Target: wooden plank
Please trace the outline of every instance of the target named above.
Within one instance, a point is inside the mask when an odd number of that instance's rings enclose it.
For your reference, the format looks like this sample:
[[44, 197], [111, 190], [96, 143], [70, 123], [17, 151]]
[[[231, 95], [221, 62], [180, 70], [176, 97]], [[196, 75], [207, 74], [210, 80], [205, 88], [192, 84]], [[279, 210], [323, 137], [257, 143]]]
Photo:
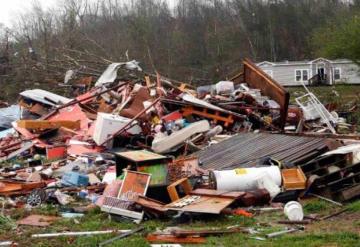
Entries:
[[42, 188], [46, 186], [45, 182], [23, 182], [12, 180], [0, 180], [0, 196], [6, 196], [15, 195], [26, 194], [32, 190], [38, 188]]
[[219, 121], [224, 122], [224, 126], [227, 127], [234, 122], [232, 115], [225, 116], [227, 117], [220, 116], [219, 111], [215, 111], [215, 114], [209, 113], [208, 110], [209, 109], [203, 108], [202, 111], [194, 109], [192, 106], [187, 106], [189, 107], [185, 107], [182, 109], [183, 113], [182, 113], [184, 117], [191, 115], [198, 115], [206, 118], [213, 119], [213, 120], [216, 124], [218, 120]]
[[142, 206], [142, 207], [147, 209], [150, 210], [162, 213], [167, 211], [167, 210], [164, 206], [165, 204], [156, 200], [152, 199], [153, 198], [148, 198], [144, 196], [139, 196], [137, 200], [136, 199], [136, 203]]
[[202, 237], [196, 237], [192, 236], [186, 237], [178, 237], [171, 235], [163, 235], [153, 234], [149, 234], [146, 238], [146, 240], [152, 243], [174, 243], [193, 244], [202, 244], [206, 242], [206, 239]]
[[175, 207], [175, 204], [183, 200], [185, 200], [193, 196], [188, 195], [176, 201], [166, 205], [166, 206], [169, 210], [187, 212], [198, 213], [219, 214], [220, 214], [222, 210], [229, 206], [229, 205], [235, 201], [235, 199], [231, 198], [212, 197], [210, 196], [200, 196], [200, 198], [194, 202], [188, 205], [181, 207]]
[[202, 188], [194, 190], [189, 194], [194, 195], [203, 195], [215, 197], [227, 198], [231, 198], [236, 199], [241, 197], [246, 194], [246, 192], [230, 191], [226, 191], [207, 189], [200, 189]]
[[346, 201], [351, 199], [360, 195], [360, 184], [349, 188], [347, 188], [342, 191], [341, 191], [338, 193], [341, 201]]
[[187, 178], [182, 178], [168, 186], [167, 189], [168, 192], [171, 199], [171, 201], [176, 201], [180, 199], [176, 189], [176, 187], [180, 185], [183, 189], [185, 193], [185, 194], [189, 195], [192, 190], [191, 184]]
[[17, 126], [21, 128], [36, 130], [50, 129], [54, 129], [58, 128], [63, 127], [70, 129], [80, 129], [80, 121], [59, 120], [20, 120], [18, 121], [17, 122]]
[[240, 232], [248, 233], [249, 231], [248, 229], [238, 228], [234, 228], [232, 229], [208, 229], [190, 230], [176, 229], [170, 232], [175, 236], [177, 237], [181, 237], [196, 236], [204, 237], [212, 235], [219, 235], [235, 233], [242, 233]]
[[151, 86], [151, 81], [149, 76], [145, 76], [146, 87], [147, 86], [149, 89]]
[[282, 86], [277, 82], [269, 76], [261, 69], [258, 67], [248, 59], [245, 59], [243, 62], [244, 67], [243, 68], [243, 72], [229, 79], [236, 83], [246, 83], [252, 88], [260, 89], [262, 94], [263, 95], [268, 96], [272, 99], [276, 101], [280, 106], [280, 122], [279, 126], [282, 130], [284, 128], [286, 121], [287, 114], [290, 96], [289, 92]]

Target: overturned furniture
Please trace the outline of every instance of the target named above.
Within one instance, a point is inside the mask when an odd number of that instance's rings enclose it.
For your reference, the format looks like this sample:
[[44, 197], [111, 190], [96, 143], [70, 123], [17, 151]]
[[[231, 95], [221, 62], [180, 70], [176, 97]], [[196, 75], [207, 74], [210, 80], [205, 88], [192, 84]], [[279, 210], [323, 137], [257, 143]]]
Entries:
[[260, 89], [262, 94], [269, 97], [277, 102], [280, 106], [280, 118], [278, 122], [278, 126], [281, 130], [285, 127], [288, 108], [290, 96], [289, 92], [282, 86], [268, 75], [264, 71], [258, 67], [248, 59], [243, 60], [243, 71], [232, 77], [229, 80], [239, 84], [241, 83], [245, 83], [251, 87], [254, 88]]

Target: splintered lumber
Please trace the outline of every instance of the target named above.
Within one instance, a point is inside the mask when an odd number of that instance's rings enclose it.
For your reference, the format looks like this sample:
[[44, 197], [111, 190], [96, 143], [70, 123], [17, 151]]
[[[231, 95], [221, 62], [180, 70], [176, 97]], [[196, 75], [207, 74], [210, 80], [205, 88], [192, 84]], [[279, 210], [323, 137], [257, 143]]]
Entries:
[[80, 129], [80, 121], [59, 120], [18, 120], [17, 123], [18, 127], [34, 130], [53, 129], [58, 129], [56, 128], [64, 127], [70, 129]]
[[191, 185], [188, 179], [189, 178], [182, 178], [168, 186], [167, 189], [168, 192], [172, 202], [179, 200], [180, 198], [176, 190], [176, 187], [181, 186], [186, 194], [189, 195], [192, 189]]
[[172, 235], [176, 236], [177, 237], [182, 237], [197, 236], [204, 237], [212, 235], [219, 235], [235, 233], [248, 233], [249, 231], [248, 229], [236, 228], [232, 229], [217, 229], [211, 230], [213, 229], [192, 230], [175, 230], [171, 231]]
[[90, 95], [86, 97], [79, 99], [75, 99], [72, 101], [66, 104], [62, 105], [58, 107], [54, 110], [48, 114], [42, 117], [41, 119], [46, 119], [50, 117], [56, 113], [61, 109], [77, 104], [81, 103], [88, 100], [92, 98], [94, 98], [111, 91], [114, 90], [118, 89], [123, 86], [129, 84], [129, 82], [123, 82], [115, 86]]
[[[212, 119], [215, 123], [219, 122], [217, 121], [224, 122], [224, 126], [227, 127], [233, 123], [234, 123], [234, 120], [232, 115], [227, 113], [221, 113], [218, 111], [210, 110], [206, 108], [201, 108], [200, 110], [200, 107], [195, 108], [191, 106], [187, 106], [182, 109], [183, 111], [183, 116], [197, 115], [202, 116], [202, 117]], [[225, 114], [228, 116], [221, 116]]]
[[202, 244], [206, 242], [206, 239], [202, 237], [196, 237], [192, 236], [184, 237], [177, 237], [173, 235], [165, 235], [149, 234], [148, 236], [147, 234], [146, 240], [151, 243], [172, 243], [191, 244]]

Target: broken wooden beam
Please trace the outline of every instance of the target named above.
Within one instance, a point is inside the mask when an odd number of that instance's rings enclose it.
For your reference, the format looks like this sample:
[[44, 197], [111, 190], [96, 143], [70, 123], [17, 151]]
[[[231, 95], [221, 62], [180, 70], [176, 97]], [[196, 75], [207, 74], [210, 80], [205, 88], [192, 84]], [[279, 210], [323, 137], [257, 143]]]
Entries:
[[195, 108], [191, 106], [187, 106], [182, 109], [183, 113], [182, 114], [184, 117], [192, 115], [198, 115], [203, 117], [206, 118], [212, 119], [214, 122], [215, 123], [220, 122], [224, 122], [224, 126], [227, 127], [235, 122], [232, 115], [227, 113], [223, 113], [219, 111], [216, 111], [211, 109], [203, 108], [201, 109]]
[[191, 230], [175, 230], [171, 231], [172, 235], [176, 236], [177, 237], [181, 237], [198, 236], [203, 237], [213, 235], [219, 235], [235, 233], [247, 233], [249, 232], [248, 229], [239, 228], [236, 228], [232, 229], [211, 229]]
[[206, 239], [202, 237], [195, 237], [191, 236], [185, 237], [177, 237], [169, 234], [165, 235], [149, 234], [145, 239], [151, 243], [174, 243], [193, 244], [202, 244], [206, 242]]
[[29, 129], [34, 130], [55, 129], [62, 127], [64, 127], [70, 129], [80, 129], [80, 121], [59, 120], [20, 120], [18, 121], [17, 122], [17, 126], [21, 128]]
[[185, 194], [189, 195], [192, 190], [191, 184], [190, 183], [188, 179], [189, 178], [182, 178], [168, 186], [167, 189], [168, 192], [172, 202], [179, 200], [180, 198], [177, 192], [176, 188], [177, 186], [181, 186], [183, 189], [185, 193]]

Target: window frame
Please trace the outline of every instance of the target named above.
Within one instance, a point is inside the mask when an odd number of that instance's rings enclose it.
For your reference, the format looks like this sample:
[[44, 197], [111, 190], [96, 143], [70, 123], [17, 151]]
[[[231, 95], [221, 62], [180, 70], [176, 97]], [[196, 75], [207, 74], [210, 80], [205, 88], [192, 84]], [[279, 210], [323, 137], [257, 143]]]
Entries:
[[[302, 72], [302, 80], [303, 82], [307, 82], [309, 79], [309, 70], [307, 69], [303, 69]], [[306, 71], [306, 81], [304, 78], [304, 71]]]
[[[310, 70], [308, 69], [295, 69], [294, 73], [295, 75], [295, 82], [307, 82], [309, 80], [310, 76]], [[308, 79], [304, 80], [304, 73], [305, 75], [304, 71], [306, 71], [307, 78]], [[298, 76], [298, 72], [300, 72], [299, 74]], [[300, 77], [299, 79], [298, 81], [298, 77]]]
[[[333, 70], [334, 76], [334, 80], [337, 81], [341, 80], [342, 78], [342, 72], [341, 68], [337, 67], [336, 66]], [[337, 70], [339, 71], [338, 76], [339, 74], [339, 78], [337, 80], [336, 75], [336, 70]]]
[[[301, 82], [302, 80], [302, 70], [300, 69], [295, 69], [295, 82]], [[300, 72], [300, 75], [298, 75], [298, 72]], [[299, 76], [299, 81], [297, 77]]]

